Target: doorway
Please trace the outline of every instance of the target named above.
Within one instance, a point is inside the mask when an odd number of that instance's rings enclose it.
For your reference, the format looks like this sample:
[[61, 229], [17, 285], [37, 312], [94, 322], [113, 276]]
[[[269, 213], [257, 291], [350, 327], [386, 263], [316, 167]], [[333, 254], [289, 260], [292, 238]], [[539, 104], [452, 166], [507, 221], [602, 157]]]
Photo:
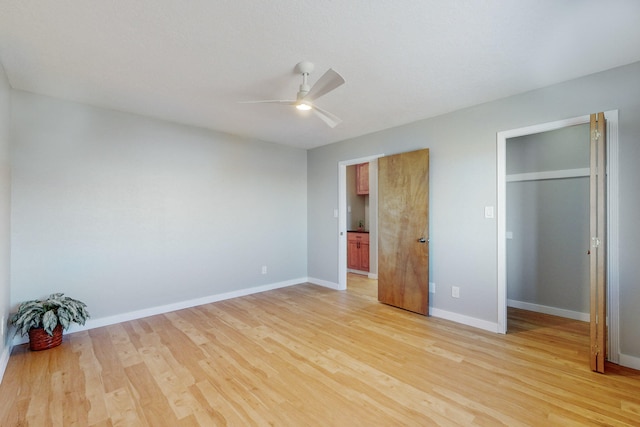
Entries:
[[350, 228], [348, 210], [347, 167], [365, 163], [368, 163], [369, 183], [368, 211], [369, 249], [370, 253], [369, 260], [369, 272], [367, 276], [368, 279], [377, 280], [377, 244], [378, 228], [377, 213], [378, 209], [377, 188], [377, 159], [384, 156], [384, 153], [371, 156], [364, 157], [338, 162], [338, 210], [334, 213], [338, 220], [338, 235], [339, 239], [338, 256], [338, 290], [346, 290], [348, 281], [347, 256], [347, 230]]
[[[509, 193], [507, 189], [508, 174], [507, 165], [507, 140], [582, 125], [590, 122], [590, 115], [501, 132], [497, 136], [498, 224], [497, 231], [498, 266], [498, 320], [499, 332], [506, 333], [507, 329], [507, 276], [508, 272], [507, 253], [507, 245], [511, 236], [507, 227], [507, 209]], [[617, 210], [618, 206], [617, 191], [618, 182], [617, 151], [617, 110], [604, 113], [608, 123], [607, 134], [608, 145], [607, 152], [607, 170], [608, 174], [607, 193], [607, 233], [608, 237], [607, 270], [608, 292], [607, 297], [608, 325], [609, 329], [608, 340], [609, 355], [608, 360], [617, 363], [619, 358], [618, 329], [618, 259], [617, 249], [618, 245], [618, 223]], [[579, 176], [582, 172], [576, 167], [573, 173]]]
[[[372, 236], [366, 236], [367, 244], [371, 244], [370, 251], [371, 257], [369, 279], [380, 278], [377, 288], [380, 302], [425, 315], [428, 315], [428, 217], [429, 149], [421, 149], [385, 157], [379, 156], [368, 162], [370, 174], [370, 198], [369, 231]], [[340, 283], [338, 289], [347, 289], [347, 277], [356, 278], [346, 274], [358, 263], [347, 261], [348, 256], [356, 253], [355, 239], [365, 240], [358, 232], [349, 232], [349, 207], [347, 201], [346, 168], [363, 160], [357, 159], [339, 163], [339, 257], [339, 280], [344, 280], [344, 285]]]

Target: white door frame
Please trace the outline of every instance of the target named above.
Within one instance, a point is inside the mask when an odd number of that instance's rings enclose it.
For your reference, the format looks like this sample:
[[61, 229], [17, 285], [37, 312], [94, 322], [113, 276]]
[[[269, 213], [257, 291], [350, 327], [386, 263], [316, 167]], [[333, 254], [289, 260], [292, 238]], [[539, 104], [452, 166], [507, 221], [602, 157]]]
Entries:
[[[338, 255], [338, 290], [346, 290], [347, 286], [347, 209], [346, 170], [347, 166], [370, 162], [384, 156], [384, 153], [375, 155], [342, 161], [338, 161]], [[370, 215], [377, 215], [377, 173], [370, 167], [370, 177], [375, 174], [375, 185], [371, 185], [373, 180], [370, 179], [370, 191], [373, 190], [370, 194], [369, 203]], [[370, 254], [377, 258], [377, 249]], [[374, 222], [377, 237], [377, 220], [369, 222]], [[373, 264], [377, 265], [377, 262]]]
[[[619, 346], [619, 266], [618, 191], [619, 162], [618, 157], [618, 110], [604, 112], [607, 123], [607, 276], [608, 348], [608, 360], [618, 364], [620, 351]], [[506, 334], [507, 322], [507, 274], [506, 245], [506, 139], [528, 135], [586, 123], [590, 122], [590, 115], [578, 117], [504, 131], [497, 133], [497, 284], [498, 332]]]

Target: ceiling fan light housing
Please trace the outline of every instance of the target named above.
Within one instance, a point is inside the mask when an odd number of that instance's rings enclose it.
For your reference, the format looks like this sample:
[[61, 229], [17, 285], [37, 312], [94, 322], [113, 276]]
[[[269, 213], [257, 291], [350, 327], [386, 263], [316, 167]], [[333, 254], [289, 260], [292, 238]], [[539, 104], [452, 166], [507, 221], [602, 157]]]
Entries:
[[300, 102], [296, 104], [296, 108], [299, 110], [304, 111], [308, 111], [312, 109], [312, 106], [309, 104], [304, 102]]

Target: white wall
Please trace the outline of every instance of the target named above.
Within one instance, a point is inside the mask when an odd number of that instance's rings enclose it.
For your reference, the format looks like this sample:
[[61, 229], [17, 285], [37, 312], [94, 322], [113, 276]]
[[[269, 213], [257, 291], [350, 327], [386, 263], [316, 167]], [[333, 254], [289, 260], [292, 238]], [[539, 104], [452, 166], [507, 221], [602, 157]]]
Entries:
[[2, 65], [0, 63], [0, 332], [0, 377], [1, 381], [9, 356], [10, 344], [7, 321], [10, 310], [10, 191], [11, 180], [9, 152], [10, 142], [9, 138], [10, 126], [10, 103], [11, 94], [10, 87]]
[[[59, 291], [86, 302], [94, 319], [271, 284], [307, 278], [307, 240], [306, 151], [264, 142], [243, 139], [224, 134], [16, 91], [13, 95], [12, 143], [13, 195], [11, 302], [14, 307], [20, 301]], [[267, 275], [260, 274], [262, 265], [267, 265]]]
[[[640, 287], [638, 279], [640, 275], [640, 226], [637, 219], [640, 211], [640, 169], [637, 165], [640, 155], [640, 63], [636, 63], [549, 87], [338, 143], [308, 151], [309, 225], [309, 276], [337, 284], [338, 276], [338, 226], [331, 212], [338, 207], [337, 162], [381, 153], [390, 154], [430, 147], [430, 280], [436, 283], [436, 292], [431, 299], [432, 307], [442, 313], [452, 313], [462, 319], [497, 324], [497, 225], [495, 219], [484, 219], [484, 206], [495, 206], [497, 196], [496, 155], [496, 132], [578, 116], [600, 111], [619, 109], [620, 199], [620, 293], [621, 305], [620, 334], [621, 353], [640, 358]], [[451, 298], [451, 286], [460, 286], [460, 299]]]

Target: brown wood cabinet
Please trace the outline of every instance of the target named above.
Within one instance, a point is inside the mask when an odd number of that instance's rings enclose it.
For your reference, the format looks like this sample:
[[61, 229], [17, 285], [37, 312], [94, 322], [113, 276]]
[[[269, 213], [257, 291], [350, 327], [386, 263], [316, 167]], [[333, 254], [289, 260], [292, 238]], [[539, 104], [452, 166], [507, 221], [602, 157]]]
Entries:
[[369, 233], [349, 232], [347, 234], [347, 248], [348, 268], [350, 269], [369, 272]]
[[356, 191], [357, 195], [369, 195], [369, 163], [356, 164]]

